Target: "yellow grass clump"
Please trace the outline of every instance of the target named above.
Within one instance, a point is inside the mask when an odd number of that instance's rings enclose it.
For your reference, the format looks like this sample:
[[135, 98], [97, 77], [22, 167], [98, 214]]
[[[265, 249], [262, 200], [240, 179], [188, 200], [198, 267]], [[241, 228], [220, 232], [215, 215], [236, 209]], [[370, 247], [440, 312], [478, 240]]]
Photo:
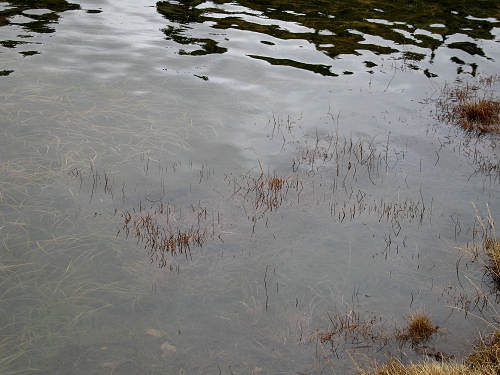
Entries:
[[486, 368], [490, 371], [494, 371], [495, 374], [500, 374], [500, 330], [496, 330], [495, 332], [485, 339], [481, 339], [479, 343], [475, 346], [473, 351], [466, 359], [466, 363], [468, 367], [474, 370], [481, 370]]
[[432, 361], [406, 365], [397, 359], [393, 359], [383, 365], [375, 367], [369, 371], [361, 371], [358, 375], [497, 375], [497, 373], [493, 367], [485, 366], [473, 369], [463, 364], [452, 362], [452, 363]]
[[399, 359], [392, 359], [382, 365], [376, 366], [369, 370], [361, 370], [358, 375], [467, 375], [495, 375], [500, 374], [500, 330], [497, 330], [487, 338], [482, 340], [475, 346], [473, 351], [466, 358], [464, 363], [455, 362], [449, 362], [427, 361], [417, 363], [403, 364]]
[[484, 247], [486, 255], [488, 259], [485, 265], [485, 267], [490, 275], [491, 275], [495, 282], [500, 282], [500, 240], [493, 238], [487, 238], [484, 242]]
[[482, 133], [500, 133], [500, 121], [499, 117], [500, 107], [500, 102], [492, 99], [480, 99], [473, 101], [466, 101], [458, 103], [454, 111], [460, 125], [465, 129], [471, 131], [476, 131]]
[[469, 83], [452, 86], [445, 85], [437, 102], [438, 118], [457, 124], [467, 131], [474, 132], [479, 134], [486, 133], [500, 133], [500, 102], [494, 94], [493, 86], [500, 81], [500, 75], [496, 75], [480, 79], [475, 83]]

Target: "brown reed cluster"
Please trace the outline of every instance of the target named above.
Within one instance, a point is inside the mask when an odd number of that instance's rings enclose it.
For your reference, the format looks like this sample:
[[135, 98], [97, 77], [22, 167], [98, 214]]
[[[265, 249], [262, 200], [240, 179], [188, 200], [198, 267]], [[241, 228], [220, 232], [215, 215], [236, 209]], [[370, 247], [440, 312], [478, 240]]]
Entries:
[[475, 84], [466, 84], [453, 87], [445, 86], [442, 90], [441, 94], [437, 101], [438, 118], [457, 124], [468, 131], [480, 134], [487, 133], [500, 133], [500, 101], [495, 98], [488, 90], [491, 86], [500, 80], [500, 76], [491, 76], [480, 80]]
[[423, 199], [417, 200], [403, 199], [401, 200], [387, 201], [383, 199], [370, 201], [366, 198], [366, 193], [359, 190], [357, 194], [353, 194], [353, 198], [340, 204], [335, 200], [331, 200], [329, 203], [330, 216], [334, 217], [340, 222], [347, 220], [352, 220], [362, 215], [373, 215], [377, 217], [379, 222], [390, 222], [395, 235], [398, 235], [401, 228], [401, 221], [412, 222], [417, 221], [421, 224], [424, 220], [425, 214], [427, 208]]
[[411, 342], [413, 346], [417, 346], [428, 341], [432, 336], [434, 334], [439, 331], [439, 326], [433, 324], [427, 314], [421, 313], [416, 313], [408, 318], [407, 326], [401, 329], [396, 332], [396, 338], [402, 342], [409, 341]]
[[261, 174], [257, 177], [245, 175], [230, 181], [234, 186], [233, 196], [241, 197], [246, 202], [250, 202], [256, 213], [256, 217], [260, 218], [266, 213], [277, 209], [289, 200], [289, 193], [293, 191], [297, 200], [300, 201], [300, 194], [303, 188], [302, 182], [298, 176], [281, 176], [277, 174], [272, 174], [264, 173], [261, 167]]
[[251, 183], [254, 185], [250, 187], [250, 192], [255, 194], [254, 206], [256, 210], [264, 209], [264, 211], [276, 209], [283, 204], [287, 197], [288, 191], [290, 187], [290, 183], [289, 178], [276, 175], [266, 175], [262, 174], [256, 179], [252, 179]]
[[183, 254], [188, 257], [193, 246], [202, 247], [206, 240], [209, 232], [205, 221], [207, 217], [207, 213], [206, 209], [193, 209], [193, 213], [195, 218], [194, 224], [188, 225], [181, 222], [185, 228], [180, 228], [178, 223], [181, 218], [180, 212], [171, 206], [165, 206], [162, 202], [158, 206], [148, 209], [130, 210], [124, 211], [121, 215], [124, 223], [122, 228], [128, 237], [131, 232], [135, 237], [147, 250], [152, 262], [158, 263], [160, 268], [167, 266], [167, 259], [168, 255], [174, 255]]
[[316, 134], [314, 138], [312, 136], [309, 143], [302, 141], [296, 144], [297, 152], [293, 162], [294, 169], [298, 169], [303, 164], [307, 165], [310, 170], [315, 170], [321, 166], [332, 162], [335, 164], [336, 176], [346, 176], [350, 173], [354, 175], [359, 169], [363, 169], [367, 171], [370, 178], [378, 177], [380, 166], [385, 164], [388, 160], [386, 150], [378, 151], [374, 143], [366, 139], [360, 138], [359, 139], [347, 138], [336, 133], [323, 135]]
[[337, 126], [333, 131], [323, 132], [316, 130], [314, 134], [300, 131], [298, 126], [289, 118], [285, 121], [277, 117], [273, 117], [273, 126], [271, 139], [281, 138], [283, 150], [289, 146], [293, 149], [292, 169], [296, 172], [302, 169], [315, 173], [325, 167], [334, 168], [336, 177], [342, 179], [343, 185], [348, 178], [354, 181], [364, 171], [373, 185], [381, 177], [380, 168], [388, 169], [394, 153], [389, 150], [389, 136], [383, 140], [383, 144], [378, 144], [372, 139], [364, 137], [349, 137], [339, 134], [338, 125], [338, 118], [329, 113], [332, 123], [337, 122]]
[[478, 343], [474, 346], [474, 350], [467, 356], [465, 363], [473, 370], [480, 370], [486, 367], [494, 370], [496, 374], [500, 373], [500, 330], [496, 330], [487, 337], [480, 339]]
[[473, 101], [460, 103], [455, 107], [454, 112], [455, 115], [458, 119], [460, 125], [465, 129], [471, 131], [476, 131], [482, 133], [500, 133], [500, 120], [499, 116], [500, 108], [500, 102], [492, 99], [479, 99]]
[[497, 286], [500, 290], [500, 242], [497, 238], [487, 237], [484, 241], [484, 250], [487, 257], [487, 261], [485, 265], [486, 271], [490, 275]]

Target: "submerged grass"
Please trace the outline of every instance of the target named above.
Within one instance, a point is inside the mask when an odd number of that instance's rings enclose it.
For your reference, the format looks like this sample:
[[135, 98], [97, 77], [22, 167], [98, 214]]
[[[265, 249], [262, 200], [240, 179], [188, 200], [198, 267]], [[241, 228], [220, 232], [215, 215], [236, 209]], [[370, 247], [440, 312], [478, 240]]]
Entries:
[[[97, 231], [93, 223], [79, 221], [67, 213], [67, 209], [73, 201], [71, 191], [62, 187], [66, 177], [61, 164], [51, 164], [41, 156], [28, 159], [8, 159], [0, 163], [0, 246], [0, 374], [26, 374], [60, 370], [61, 362], [74, 360], [61, 356], [66, 347], [105, 339], [95, 327], [95, 323], [109, 318], [114, 306], [137, 297], [139, 291], [125, 282], [119, 269], [120, 262], [115, 253], [109, 248], [114, 236]], [[105, 273], [102, 267], [107, 264]]]

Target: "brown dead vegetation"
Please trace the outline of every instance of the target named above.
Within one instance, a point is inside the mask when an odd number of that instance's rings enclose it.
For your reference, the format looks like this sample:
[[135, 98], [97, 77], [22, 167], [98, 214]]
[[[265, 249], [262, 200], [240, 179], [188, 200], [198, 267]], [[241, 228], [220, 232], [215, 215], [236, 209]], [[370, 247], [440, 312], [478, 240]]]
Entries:
[[493, 92], [489, 91], [494, 84], [500, 81], [500, 75], [496, 75], [480, 79], [477, 83], [473, 84], [468, 83], [451, 87], [447, 85], [443, 88], [440, 96], [437, 101], [438, 118], [458, 125], [468, 131], [480, 134], [487, 133], [500, 133], [500, 101], [494, 96]]
[[500, 373], [500, 331], [497, 330], [488, 337], [479, 341], [474, 347], [472, 352], [468, 355], [463, 363], [455, 361], [426, 361], [415, 363], [405, 364], [398, 359], [392, 358], [385, 364], [373, 366], [370, 370], [361, 370], [358, 375], [496, 375]]
[[474, 346], [474, 350], [468, 356], [465, 362], [471, 369], [480, 371], [482, 369], [486, 367], [496, 372], [496, 374], [500, 373], [500, 331], [498, 329], [488, 337], [480, 339], [478, 343]]
[[485, 239], [484, 244], [484, 250], [486, 255], [488, 259], [486, 263], [485, 262], [485, 267], [487, 271], [490, 275], [496, 284], [496, 285], [500, 285], [500, 241], [496, 238], [489, 238], [491, 237]]
[[385, 331], [381, 326], [382, 319], [378, 317], [372, 317], [368, 319], [362, 319], [359, 313], [352, 310], [344, 314], [337, 313], [333, 315], [329, 314], [330, 326], [328, 330], [323, 332], [318, 332], [318, 337], [321, 342], [332, 342], [340, 338], [346, 339], [354, 343], [359, 343], [365, 341], [373, 343], [377, 341], [389, 342], [389, 338]]
[[152, 262], [156, 262], [162, 268], [167, 266], [167, 256], [172, 255], [184, 254], [188, 258], [192, 247], [202, 247], [209, 236], [215, 237], [215, 222], [210, 225], [207, 219], [207, 209], [202, 207], [192, 207], [190, 211], [191, 216], [189, 221], [184, 218], [179, 210], [172, 206], [165, 206], [162, 202], [155, 207], [147, 209], [142, 208], [124, 211], [121, 215], [123, 219], [123, 225], [122, 230], [128, 237], [130, 233], [146, 248]]
[[417, 346], [426, 342], [431, 338], [433, 334], [439, 330], [439, 326], [434, 325], [430, 319], [426, 314], [422, 313], [417, 313], [410, 316], [407, 323], [407, 326], [397, 331], [396, 334], [397, 339], [403, 342], [410, 341], [413, 346]]
[[481, 370], [474, 370], [460, 363], [451, 362], [451, 363], [433, 361], [405, 364], [398, 359], [393, 359], [382, 365], [376, 366], [371, 370], [359, 372], [359, 375], [495, 375], [498, 373], [483, 367]]

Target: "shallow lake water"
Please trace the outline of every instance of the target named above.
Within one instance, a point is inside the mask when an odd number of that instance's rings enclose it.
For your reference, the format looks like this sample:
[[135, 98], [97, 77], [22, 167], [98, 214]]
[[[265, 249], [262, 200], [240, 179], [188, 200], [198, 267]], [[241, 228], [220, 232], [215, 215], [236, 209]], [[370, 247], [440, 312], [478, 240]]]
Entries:
[[[489, 332], [484, 320], [493, 319], [496, 299], [482, 267], [465, 249], [480, 238], [480, 217], [500, 218], [500, 149], [498, 135], [471, 135], [444, 119], [438, 104], [446, 86], [477, 85], [481, 95], [499, 95], [500, 79], [483, 80], [499, 73], [500, 47], [500, 4], [496, 1], [367, 1], [233, 1], [0, 1], [0, 374], [347, 374], [392, 356], [413, 360], [437, 351], [462, 358], [480, 332]], [[414, 312], [426, 312], [441, 330], [425, 347], [414, 348], [393, 338]], [[367, 329], [341, 330], [333, 340], [321, 340], [339, 316]], [[490, 299], [483, 310], [477, 287]]]

